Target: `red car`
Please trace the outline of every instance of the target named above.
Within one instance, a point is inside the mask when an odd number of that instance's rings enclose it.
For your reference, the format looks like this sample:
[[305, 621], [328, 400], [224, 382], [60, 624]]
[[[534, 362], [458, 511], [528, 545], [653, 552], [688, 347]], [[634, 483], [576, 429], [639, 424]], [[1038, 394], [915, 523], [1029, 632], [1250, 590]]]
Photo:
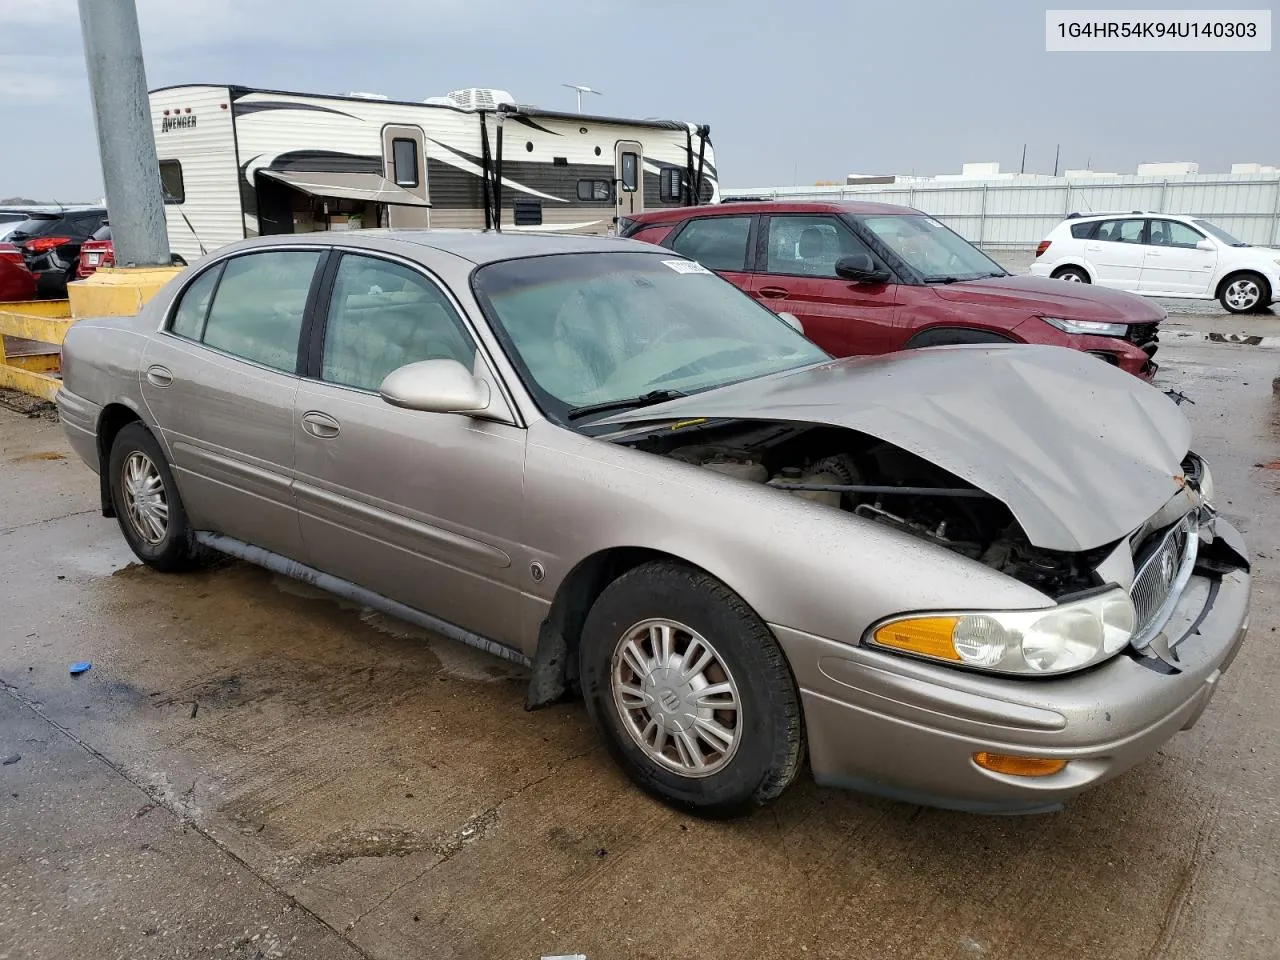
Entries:
[[110, 225], [104, 224], [81, 246], [76, 270], [75, 279], [79, 280], [88, 277], [100, 267], [114, 267], [114, 253]]
[[963, 238], [933, 218], [912, 208], [876, 203], [752, 201], [669, 209], [621, 219], [619, 235], [663, 245], [712, 269], [772, 309], [797, 316], [809, 338], [835, 356], [879, 354], [909, 348], [948, 344], [1014, 342], [1059, 345], [1088, 352], [1146, 380], [1154, 376], [1159, 324], [1167, 316], [1162, 307], [1131, 294], [1043, 278], [1012, 275]]
[[30, 300], [36, 296], [36, 281], [26, 264], [21, 249], [10, 243], [0, 241], [0, 302]]

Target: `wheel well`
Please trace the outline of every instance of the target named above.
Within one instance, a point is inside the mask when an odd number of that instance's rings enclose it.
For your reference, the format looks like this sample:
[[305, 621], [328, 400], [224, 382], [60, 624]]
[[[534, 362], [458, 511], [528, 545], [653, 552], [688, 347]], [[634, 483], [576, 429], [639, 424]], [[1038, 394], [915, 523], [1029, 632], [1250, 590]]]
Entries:
[[907, 349], [946, 345], [993, 343], [1011, 343], [1018, 342], [1011, 337], [988, 330], [959, 327], [935, 327], [918, 332], [906, 344]]
[[114, 403], [106, 406], [99, 417], [96, 433], [100, 487], [101, 506], [104, 517], [114, 517], [115, 513], [110, 494], [110, 483], [108, 473], [109, 458], [115, 438], [123, 427], [132, 422], [141, 421], [141, 417], [131, 408], [123, 404]]
[[[1246, 269], [1240, 269], [1232, 272], [1223, 277], [1215, 291], [1215, 297], [1221, 297], [1225, 289], [1230, 282], [1243, 276], [1250, 276], [1255, 277], [1260, 281], [1264, 294], [1264, 300], [1268, 300], [1275, 292], [1265, 276], [1258, 271]], [[1265, 305], [1260, 302], [1260, 306]]]
[[1090, 276], [1088, 269], [1079, 264], [1072, 263], [1068, 263], [1054, 269], [1049, 276], [1052, 278], [1057, 278], [1063, 273], [1068, 271], [1084, 273], [1086, 277]]
[[580, 637], [589, 611], [605, 588], [628, 571], [654, 560], [668, 560], [696, 567], [679, 557], [653, 549], [637, 547], [620, 547], [600, 551], [580, 561], [560, 583], [546, 618], [541, 624], [526, 701], [526, 709], [531, 710], [557, 702], [576, 690], [578, 678], [577, 654]]

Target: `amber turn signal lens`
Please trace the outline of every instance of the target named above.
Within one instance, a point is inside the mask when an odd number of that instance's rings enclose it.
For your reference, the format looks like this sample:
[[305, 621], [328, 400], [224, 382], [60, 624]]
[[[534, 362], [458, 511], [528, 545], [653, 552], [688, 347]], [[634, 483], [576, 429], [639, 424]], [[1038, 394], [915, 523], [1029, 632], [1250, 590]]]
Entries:
[[1047, 777], [1060, 772], [1066, 768], [1068, 761], [1057, 759], [1013, 756], [987, 752], [983, 751], [973, 754], [973, 760], [979, 767], [1003, 774], [1024, 777]]
[[952, 661], [962, 661], [952, 642], [952, 636], [959, 617], [921, 617], [887, 624], [874, 631], [874, 641], [879, 645]]

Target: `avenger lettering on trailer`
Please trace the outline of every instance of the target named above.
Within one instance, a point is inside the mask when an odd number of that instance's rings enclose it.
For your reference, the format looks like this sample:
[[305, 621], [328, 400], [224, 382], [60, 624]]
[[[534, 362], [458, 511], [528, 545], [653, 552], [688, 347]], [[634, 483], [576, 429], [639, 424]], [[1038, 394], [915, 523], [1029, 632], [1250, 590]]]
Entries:
[[161, 131], [163, 133], [169, 132], [175, 129], [194, 128], [197, 124], [197, 116], [193, 114], [188, 115], [176, 116], [168, 116], [162, 118]]

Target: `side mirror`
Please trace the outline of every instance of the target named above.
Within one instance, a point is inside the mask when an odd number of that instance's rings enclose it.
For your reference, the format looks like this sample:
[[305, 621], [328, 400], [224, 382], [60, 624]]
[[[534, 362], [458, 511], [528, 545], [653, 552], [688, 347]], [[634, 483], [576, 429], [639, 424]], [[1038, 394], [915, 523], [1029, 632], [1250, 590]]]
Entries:
[[1196, 245], [1196, 249], [1204, 251], [1213, 251], [1216, 249], [1214, 244], [1209, 239], [1200, 239]]
[[379, 394], [387, 403], [402, 408], [426, 412], [478, 414], [487, 410], [490, 403], [491, 392], [488, 384], [478, 379], [459, 362], [451, 359], [433, 359], [408, 364], [393, 371], [382, 381]]
[[843, 257], [836, 261], [834, 268], [837, 276], [855, 282], [865, 282], [872, 283], [886, 281], [889, 277], [887, 271], [877, 268], [871, 257], [865, 253], [857, 253]]
[[787, 312], [782, 312], [777, 315], [791, 327], [799, 333], [804, 334], [804, 328], [800, 321], [794, 314]]

